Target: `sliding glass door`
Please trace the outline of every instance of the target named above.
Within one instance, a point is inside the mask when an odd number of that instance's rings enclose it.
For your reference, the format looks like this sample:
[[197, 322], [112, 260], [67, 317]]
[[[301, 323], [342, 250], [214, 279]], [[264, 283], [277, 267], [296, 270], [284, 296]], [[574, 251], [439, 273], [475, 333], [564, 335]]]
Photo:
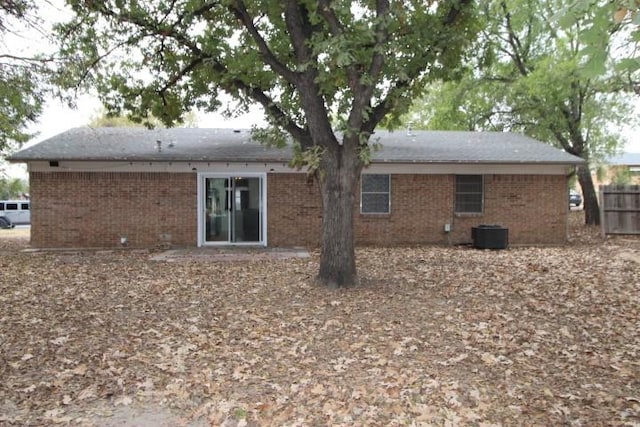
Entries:
[[262, 177], [250, 176], [203, 176], [201, 193], [203, 212], [201, 230], [204, 234], [202, 243], [263, 243], [264, 213], [263, 209], [264, 185]]

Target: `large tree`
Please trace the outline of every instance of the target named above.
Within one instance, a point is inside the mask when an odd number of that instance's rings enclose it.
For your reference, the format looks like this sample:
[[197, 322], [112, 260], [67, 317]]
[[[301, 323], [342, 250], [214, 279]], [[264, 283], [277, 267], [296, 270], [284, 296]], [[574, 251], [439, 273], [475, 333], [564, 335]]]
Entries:
[[[607, 72], [588, 72], [593, 67], [581, 28], [599, 12], [594, 9], [591, 15], [586, 13], [562, 30], [556, 28], [555, 14], [563, 7], [563, 2], [556, 0], [496, 0], [483, 3], [482, 16], [484, 29], [478, 39], [477, 56], [469, 66], [470, 71], [462, 81], [455, 84], [444, 84], [435, 88], [427, 107], [429, 114], [422, 113], [426, 127], [453, 128], [473, 130], [504, 130], [519, 131], [557, 146], [572, 154], [583, 158], [586, 162], [577, 169], [578, 180], [584, 196], [585, 220], [587, 224], [599, 224], [599, 206], [590, 170], [590, 164], [612, 153], [620, 146], [622, 139], [614, 130], [631, 121], [630, 106], [623, 92], [630, 89], [629, 74], [616, 73], [613, 67], [607, 68]], [[419, 103], [418, 110], [425, 106]]]
[[558, 13], [558, 22], [562, 28], [570, 28], [577, 24], [579, 25], [579, 36], [582, 42], [581, 53], [586, 62], [584, 72], [591, 76], [604, 74], [608, 72], [611, 55], [614, 59], [614, 66], [617, 73], [623, 76], [623, 80], [636, 94], [640, 95], [640, 29], [640, 0], [576, 0], [565, 3]]
[[35, 3], [31, 0], [0, 0], [0, 41], [5, 47], [0, 55], [0, 154], [4, 153], [13, 143], [20, 144], [28, 140], [31, 136], [25, 131], [27, 124], [35, 122], [42, 109], [44, 94], [42, 79], [47, 69], [47, 60], [29, 53], [11, 52], [7, 47], [13, 48], [16, 41], [23, 41], [25, 30], [35, 30], [39, 25], [39, 20]]
[[359, 175], [370, 157], [369, 139], [381, 119], [399, 114], [427, 81], [449, 78], [459, 64], [460, 58], [473, 34], [473, 0], [445, 0], [436, 2], [376, 0], [339, 1], [327, 0], [66, 0], [75, 13], [75, 20], [59, 27], [63, 55], [76, 55], [78, 67], [63, 78], [65, 82], [86, 83], [97, 88], [105, 105], [112, 112], [126, 111], [142, 117], [152, 115], [171, 125], [193, 107], [214, 111], [220, 106], [219, 93], [225, 92], [233, 97], [241, 109], [253, 103], [261, 104], [271, 125], [269, 131], [258, 133], [271, 142], [289, 139], [295, 144], [298, 165], [308, 166], [318, 179], [323, 203], [319, 281], [330, 286], [345, 286], [357, 282], [354, 245], [353, 210]]

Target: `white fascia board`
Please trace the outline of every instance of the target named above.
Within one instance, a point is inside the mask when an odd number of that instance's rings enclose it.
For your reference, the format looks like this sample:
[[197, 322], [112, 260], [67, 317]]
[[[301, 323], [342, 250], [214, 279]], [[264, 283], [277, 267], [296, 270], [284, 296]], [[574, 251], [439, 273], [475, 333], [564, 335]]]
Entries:
[[33, 172], [160, 172], [183, 173], [189, 172], [196, 173], [236, 173], [240, 172], [255, 173], [269, 173], [298, 172], [289, 167], [287, 163], [221, 162], [165, 162], [151, 161], [147, 162], [107, 161], [66, 161], [62, 160], [57, 162], [57, 166], [51, 166], [48, 161], [34, 161], [28, 163], [28, 171]]
[[473, 163], [430, 163], [426, 164], [412, 163], [375, 163], [364, 169], [362, 173], [403, 174], [426, 174], [487, 175], [491, 174], [504, 175], [567, 175], [573, 168], [573, 166], [549, 164], [495, 164]]
[[[66, 161], [62, 160], [57, 162], [57, 166], [53, 166], [47, 161], [36, 161], [28, 162], [28, 171], [33, 172], [162, 172], [184, 173], [189, 172], [200, 173], [307, 173], [304, 168], [299, 170], [292, 168], [285, 162], [276, 163], [272, 162], [167, 162], [151, 161], [147, 162], [107, 161]], [[364, 169], [362, 173], [397, 174], [475, 174], [528, 175], [566, 175], [572, 170], [573, 166], [553, 164], [500, 164], [464, 163], [374, 163]]]

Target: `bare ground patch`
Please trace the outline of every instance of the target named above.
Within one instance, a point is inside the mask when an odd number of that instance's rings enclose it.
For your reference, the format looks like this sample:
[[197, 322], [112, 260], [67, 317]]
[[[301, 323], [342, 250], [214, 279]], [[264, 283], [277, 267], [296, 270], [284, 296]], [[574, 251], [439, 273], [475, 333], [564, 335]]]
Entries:
[[365, 284], [355, 288], [333, 291], [312, 285], [318, 258], [222, 263], [183, 260], [178, 263], [155, 263], [147, 253], [130, 251], [28, 254], [5, 250], [0, 263], [0, 423], [7, 425], [159, 425], [159, 417], [174, 425], [558, 425], [637, 425], [640, 421], [640, 265], [628, 257], [640, 254], [640, 239], [599, 239], [596, 230], [578, 228], [570, 245], [550, 248], [517, 248], [501, 251], [435, 247], [358, 250], [358, 262]]
[[0, 255], [9, 252], [15, 252], [29, 247], [30, 233], [30, 227], [17, 227], [19, 228], [7, 229], [0, 229]]

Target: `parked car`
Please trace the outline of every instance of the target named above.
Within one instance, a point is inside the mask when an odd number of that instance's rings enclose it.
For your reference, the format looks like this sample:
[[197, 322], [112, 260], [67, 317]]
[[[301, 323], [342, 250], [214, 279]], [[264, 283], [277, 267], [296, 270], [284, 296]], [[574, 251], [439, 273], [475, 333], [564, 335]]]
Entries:
[[570, 190], [569, 195], [569, 205], [572, 206], [580, 206], [582, 203], [582, 196], [578, 192], [574, 190]]
[[15, 224], [30, 224], [30, 200], [0, 200], [0, 228], [10, 228]]
[[8, 218], [0, 216], [0, 229], [7, 229], [14, 228], [15, 226]]

